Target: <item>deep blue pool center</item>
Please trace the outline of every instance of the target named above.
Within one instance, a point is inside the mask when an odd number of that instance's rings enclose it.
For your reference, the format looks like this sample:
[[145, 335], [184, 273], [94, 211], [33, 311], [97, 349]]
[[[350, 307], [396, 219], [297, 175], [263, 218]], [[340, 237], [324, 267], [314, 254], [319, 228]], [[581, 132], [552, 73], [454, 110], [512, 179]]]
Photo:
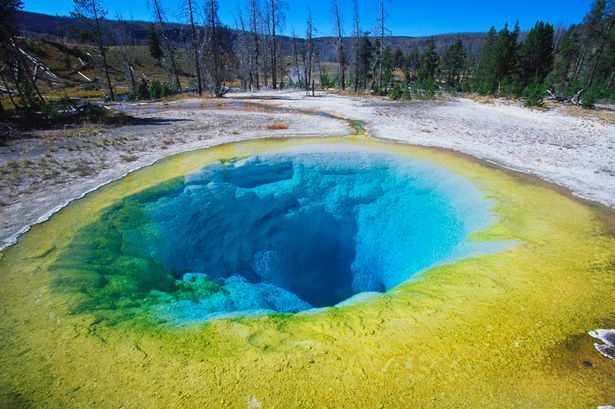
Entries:
[[141, 204], [149, 222], [133, 234], [132, 241], [147, 249], [150, 257], [160, 263], [173, 274], [179, 287], [196, 294], [188, 299], [178, 299], [162, 292], [155, 294], [165, 300], [154, 307], [154, 314], [168, 319], [186, 321], [202, 320], [223, 315], [278, 312], [292, 313], [314, 308], [333, 306], [360, 293], [388, 291], [428, 267], [466, 255], [474, 248], [466, 240], [471, 232], [485, 227], [491, 222], [490, 203], [485, 201], [470, 182], [437, 165], [380, 152], [362, 151], [341, 152], [318, 151], [274, 154], [208, 166], [187, 176], [180, 188], [154, 201]]

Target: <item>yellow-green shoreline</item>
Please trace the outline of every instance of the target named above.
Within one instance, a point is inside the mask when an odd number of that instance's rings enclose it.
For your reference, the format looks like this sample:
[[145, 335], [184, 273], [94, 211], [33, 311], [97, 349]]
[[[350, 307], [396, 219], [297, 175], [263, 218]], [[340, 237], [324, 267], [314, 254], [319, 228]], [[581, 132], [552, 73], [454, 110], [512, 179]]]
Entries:
[[[546, 185], [446, 152], [352, 137], [348, 138], [276, 139], [240, 142], [170, 157], [92, 193], [54, 215], [48, 222], [33, 227], [18, 243], [2, 252], [0, 296], [0, 407], [172, 408], [176, 407], [377, 408], [590, 408], [615, 403], [615, 363], [599, 355], [586, 331], [615, 325], [615, 215], [612, 210], [586, 204]], [[424, 272], [415, 279], [374, 300], [312, 314], [234, 319], [180, 329], [156, 328], [141, 320], [111, 326], [85, 314], [69, 315], [70, 296], [51, 291], [48, 268], [78, 229], [97, 219], [105, 208], [129, 195], [220, 160], [278, 151], [315, 143], [368, 147], [437, 163], [472, 181], [487, 198], [494, 200], [498, 222], [474, 238], [478, 240], [516, 240], [524, 243], [501, 253], [467, 259]]]

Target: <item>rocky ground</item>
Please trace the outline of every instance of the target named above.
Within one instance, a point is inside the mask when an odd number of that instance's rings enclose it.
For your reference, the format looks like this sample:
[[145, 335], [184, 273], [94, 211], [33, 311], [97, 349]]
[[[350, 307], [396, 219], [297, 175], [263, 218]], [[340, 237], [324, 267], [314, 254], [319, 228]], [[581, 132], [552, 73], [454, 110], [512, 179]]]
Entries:
[[277, 92], [256, 94], [236, 93], [222, 102], [207, 100], [184, 100], [166, 103], [120, 105], [113, 107], [145, 120], [142, 124], [113, 127], [86, 124], [68, 129], [29, 132], [0, 147], [0, 248], [9, 244], [30, 225], [43, 220], [67, 203], [108, 182], [172, 154], [238, 140], [274, 136], [287, 137], [343, 135], [353, 132], [347, 122], [322, 114], [327, 113], [364, 122], [371, 136], [413, 144], [449, 148], [514, 169], [533, 174], [572, 190], [574, 194], [615, 207], [615, 113], [608, 111], [571, 113], [562, 108], [536, 110], [501, 101], [479, 102], [468, 99], [450, 99], [436, 103], [394, 102], [374, 98], [354, 97], [322, 93], [310, 98], [302, 92]]

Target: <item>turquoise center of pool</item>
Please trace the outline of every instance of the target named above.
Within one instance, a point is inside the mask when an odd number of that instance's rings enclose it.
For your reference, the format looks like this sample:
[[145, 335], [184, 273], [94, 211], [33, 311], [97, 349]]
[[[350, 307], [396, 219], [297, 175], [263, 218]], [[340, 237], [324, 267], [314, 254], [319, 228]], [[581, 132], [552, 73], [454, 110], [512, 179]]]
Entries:
[[493, 222], [491, 203], [483, 198], [472, 183], [437, 165], [374, 151], [337, 152], [316, 150], [275, 154], [216, 164], [127, 198], [105, 212], [100, 221], [82, 231], [55, 264], [56, 287], [63, 290], [72, 289], [88, 294], [79, 309], [141, 309], [157, 319], [175, 323], [191, 323], [223, 317], [273, 313], [292, 313], [361, 300], [366, 293], [382, 293], [390, 290], [431, 266], [490, 250], [490, 244], [469, 242], [468, 236]]

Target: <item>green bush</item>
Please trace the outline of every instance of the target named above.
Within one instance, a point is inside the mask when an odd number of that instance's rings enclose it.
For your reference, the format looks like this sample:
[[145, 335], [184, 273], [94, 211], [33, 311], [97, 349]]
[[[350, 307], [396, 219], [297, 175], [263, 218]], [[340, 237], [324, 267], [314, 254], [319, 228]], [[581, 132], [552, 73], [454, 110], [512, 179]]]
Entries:
[[162, 83], [158, 80], [154, 80], [150, 83], [148, 93], [150, 99], [160, 99], [163, 95], [163, 87]]
[[404, 100], [411, 100], [411, 95], [409, 87], [406, 83], [402, 87], [401, 95], [401, 99]]
[[321, 87], [324, 89], [331, 88], [335, 86], [335, 81], [331, 79], [329, 75], [328, 70], [326, 67], [322, 67], [321, 74]]
[[395, 83], [391, 88], [389, 92], [389, 98], [392, 100], [400, 100], [402, 95], [402, 91], [399, 83]]
[[590, 88], [582, 95], [581, 100], [581, 105], [585, 108], [591, 109], [595, 108], [595, 105], [601, 95], [601, 90], [596, 86]]
[[160, 99], [177, 93], [179, 91], [175, 87], [169, 84], [164, 82], [160, 82], [159, 80], [153, 80], [149, 86], [149, 91], [148, 91], [150, 99]]
[[534, 79], [523, 91], [524, 104], [528, 107], [540, 107], [544, 105], [544, 99], [547, 94], [547, 87], [546, 83], [541, 83], [538, 79]]

